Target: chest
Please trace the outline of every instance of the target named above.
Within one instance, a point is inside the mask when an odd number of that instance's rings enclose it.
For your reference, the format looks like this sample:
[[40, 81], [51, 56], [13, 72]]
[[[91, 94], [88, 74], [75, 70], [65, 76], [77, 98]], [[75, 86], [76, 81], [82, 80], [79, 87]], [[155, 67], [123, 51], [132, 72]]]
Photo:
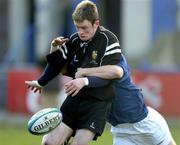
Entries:
[[106, 48], [106, 44], [107, 45], [105, 41], [95, 40], [94, 41], [87, 43], [77, 43], [76, 46], [76, 52], [72, 55], [72, 59], [71, 62], [78, 67], [93, 67], [100, 66], [102, 62], [105, 52]]

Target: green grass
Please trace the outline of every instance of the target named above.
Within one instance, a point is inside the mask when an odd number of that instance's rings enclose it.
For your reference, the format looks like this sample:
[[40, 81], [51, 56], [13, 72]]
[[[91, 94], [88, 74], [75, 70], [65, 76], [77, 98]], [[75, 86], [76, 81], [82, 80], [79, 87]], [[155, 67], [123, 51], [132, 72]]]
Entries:
[[40, 144], [41, 137], [39, 136], [34, 136], [27, 132], [26, 129], [25, 129], [21, 127], [9, 127], [5, 126], [7, 127], [1, 127], [0, 130], [0, 145], [36, 145]]
[[[17, 126], [7, 125], [1, 124], [0, 127], [0, 145], [40, 145], [41, 143], [41, 136], [36, 136], [29, 133], [26, 128], [26, 125]], [[104, 133], [98, 140], [99, 141], [94, 141], [90, 144], [93, 145], [112, 145], [112, 136], [110, 132], [109, 131], [109, 127], [107, 127]], [[180, 137], [179, 139], [180, 130], [179, 126], [177, 127], [173, 125], [174, 126], [170, 126], [170, 129], [175, 140], [176, 140], [177, 144], [180, 144]]]
[[180, 128], [178, 128], [172, 127], [174, 128], [170, 128], [171, 132], [173, 137], [176, 142], [177, 145], [179, 145], [180, 143], [180, 136], [179, 138], [180, 132]]

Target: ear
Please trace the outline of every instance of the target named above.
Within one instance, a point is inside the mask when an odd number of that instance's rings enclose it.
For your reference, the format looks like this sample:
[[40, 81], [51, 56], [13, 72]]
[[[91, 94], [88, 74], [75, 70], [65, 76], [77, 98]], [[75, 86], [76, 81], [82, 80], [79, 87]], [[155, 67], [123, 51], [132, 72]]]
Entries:
[[97, 20], [93, 23], [98, 26], [99, 26], [99, 22], [100, 24], [99, 20]]

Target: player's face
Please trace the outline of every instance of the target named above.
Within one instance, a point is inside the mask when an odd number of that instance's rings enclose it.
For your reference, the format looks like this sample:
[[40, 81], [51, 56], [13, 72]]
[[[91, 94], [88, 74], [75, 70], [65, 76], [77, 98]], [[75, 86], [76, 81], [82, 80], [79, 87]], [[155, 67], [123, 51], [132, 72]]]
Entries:
[[84, 22], [76, 22], [74, 21], [75, 26], [77, 30], [79, 36], [82, 41], [86, 41], [92, 39], [95, 34], [97, 29], [99, 25], [99, 20], [95, 21], [95, 23], [93, 24], [89, 21], [87, 20], [82, 21]]

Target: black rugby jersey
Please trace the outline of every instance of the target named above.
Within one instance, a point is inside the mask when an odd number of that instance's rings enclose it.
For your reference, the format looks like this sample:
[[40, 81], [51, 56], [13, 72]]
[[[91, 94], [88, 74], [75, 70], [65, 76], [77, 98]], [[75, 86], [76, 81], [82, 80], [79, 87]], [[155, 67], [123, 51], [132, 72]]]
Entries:
[[[38, 79], [39, 84], [43, 86], [45, 85], [52, 79], [61, 72], [64, 67], [65, 69], [65, 75], [69, 76], [74, 77], [77, 70], [77, 68], [83, 68], [97, 67], [103, 65], [114, 64], [118, 64], [119, 61], [121, 56], [121, 51], [119, 42], [116, 36], [111, 32], [103, 27], [99, 27], [96, 32], [92, 40], [86, 41], [81, 41], [77, 33], [73, 34], [70, 38], [70, 40], [62, 45], [59, 50], [51, 54], [47, 55], [47, 58], [48, 64], [43, 75]], [[102, 100], [112, 98], [113, 94], [113, 85], [112, 83], [105, 85], [107, 86], [92, 88], [88, 87], [84, 87], [80, 92], [78, 95], [84, 97], [93, 97]]]

